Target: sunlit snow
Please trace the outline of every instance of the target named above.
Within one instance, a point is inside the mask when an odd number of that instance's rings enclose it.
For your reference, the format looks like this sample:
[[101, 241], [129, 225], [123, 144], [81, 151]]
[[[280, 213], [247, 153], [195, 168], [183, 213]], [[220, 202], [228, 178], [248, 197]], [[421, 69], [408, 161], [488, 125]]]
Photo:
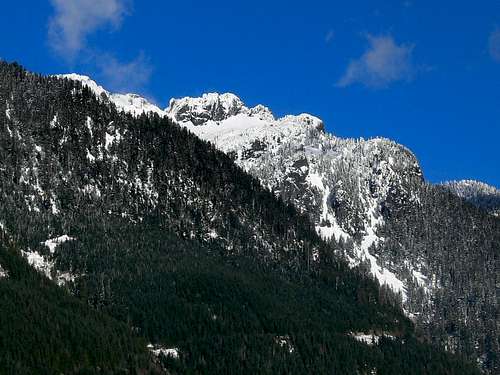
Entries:
[[177, 348], [166, 348], [159, 345], [148, 344], [147, 347], [150, 352], [154, 355], [158, 357], [158, 356], [162, 355], [166, 357], [170, 357], [176, 359], [179, 357], [179, 349]]
[[73, 73], [71, 74], [56, 75], [60, 78], [65, 78], [81, 82], [85, 86], [91, 89], [99, 98], [104, 96], [108, 98], [116, 105], [117, 109], [129, 113], [136, 115], [139, 115], [143, 113], [154, 112], [161, 116], [165, 116], [165, 112], [147, 100], [138, 95], [129, 93], [125, 94], [111, 93], [106, 90], [101, 86], [87, 76], [86, 76]]
[[295, 349], [289, 336], [287, 335], [283, 335], [281, 336], [276, 336], [274, 339], [277, 345], [278, 345], [283, 348], [287, 349], [289, 353], [293, 353], [295, 350]]
[[[390, 270], [381, 266], [375, 255], [370, 252], [371, 247], [385, 240], [377, 234], [378, 227], [384, 225], [380, 212], [380, 205], [389, 193], [391, 179], [401, 178], [395, 169], [404, 166], [409, 169], [419, 170], [418, 163], [409, 150], [386, 139], [378, 138], [367, 140], [342, 139], [324, 131], [322, 120], [309, 114], [291, 115], [276, 119], [267, 107], [259, 105], [249, 109], [236, 95], [229, 93], [223, 94], [211, 93], [195, 98], [171, 99], [168, 109], [161, 110], [144, 99], [132, 94], [111, 94], [88, 77], [75, 74], [61, 76], [80, 81], [101, 97], [106, 97], [120, 109], [136, 115], [149, 111], [168, 116], [201, 138], [211, 142], [222, 151], [235, 156], [235, 162], [248, 172], [256, 176], [271, 190], [284, 181], [294, 182], [289, 179], [290, 172], [302, 175], [306, 184], [320, 196], [316, 201], [318, 208], [315, 224], [318, 233], [323, 239], [353, 240], [350, 234], [354, 230], [339, 221], [331, 206], [330, 199], [333, 193], [342, 198], [343, 181], [336, 179], [335, 172], [347, 166], [358, 180], [357, 184], [362, 205], [356, 209], [361, 209], [362, 225], [361, 240], [354, 242], [354, 254], [348, 255], [350, 265], [355, 266], [367, 261], [371, 272], [381, 285], [386, 285], [401, 296], [404, 303], [407, 298], [405, 281]], [[419, 266], [407, 265], [413, 280], [425, 289], [429, 281]], [[115, 130], [106, 131], [104, 148], [108, 151], [114, 142], [119, 142], [120, 134]], [[138, 188], [148, 190], [153, 204], [156, 198], [154, 189], [141, 181], [136, 181]], [[371, 192], [367, 175], [373, 178], [378, 189], [375, 193]], [[305, 160], [305, 165], [295, 168], [293, 163]], [[207, 232], [207, 238], [216, 238], [217, 232]], [[96, 158], [87, 149], [87, 157], [91, 162]], [[419, 196], [410, 196], [411, 200], [418, 204]], [[381, 150], [391, 150], [383, 159]], [[394, 153], [406, 156], [402, 159], [393, 157]], [[319, 254], [313, 250], [313, 259], [318, 260]]]
[[391, 339], [395, 339], [395, 336], [388, 334], [377, 335], [377, 334], [355, 333], [350, 333], [350, 336], [362, 343], [369, 345], [369, 346], [378, 345], [380, 340], [382, 337]]
[[41, 243], [42, 244], [49, 248], [50, 254], [54, 253], [57, 246], [67, 241], [71, 241], [76, 239], [67, 235], [63, 235], [58, 237], [49, 239]]
[[0, 279], [3, 278], [7, 278], [9, 275], [8, 271], [6, 270], [0, 265]]

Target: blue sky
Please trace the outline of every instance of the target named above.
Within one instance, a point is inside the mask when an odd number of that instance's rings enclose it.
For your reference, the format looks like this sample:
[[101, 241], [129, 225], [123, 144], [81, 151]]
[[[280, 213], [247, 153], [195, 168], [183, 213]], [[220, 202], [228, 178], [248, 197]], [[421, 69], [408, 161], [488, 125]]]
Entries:
[[384, 136], [400, 142], [415, 152], [423, 167], [426, 178], [434, 182], [453, 179], [474, 178], [500, 187], [500, 0], [474, 2], [398, 0], [392, 1], [259, 1], [220, 1], [84, 0], [28, 0], [20, 2], [6, 2], [0, 15], [0, 58], [18, 62], [33, 71], [48, 74], [74, 71], [89, 75], [110, 90], [139, 92], [165, 107], [170, 97], [196, 96], [209, 91], [234, 92], [249, 105], [261, 103], [270, 107], [276, 115], [309, 112], [322, 118], [330, 132], [345, 137], [363, 137]]

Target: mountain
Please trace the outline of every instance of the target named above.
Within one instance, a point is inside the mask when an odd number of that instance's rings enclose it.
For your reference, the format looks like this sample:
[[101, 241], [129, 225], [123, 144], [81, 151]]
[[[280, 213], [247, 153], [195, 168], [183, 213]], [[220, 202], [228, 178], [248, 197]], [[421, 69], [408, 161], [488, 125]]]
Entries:
[[87, 76], [73, 73], [71, 74], [66, 74], [56, 75], [57, 78], [67, 79], [81, 82], [84, 85], [89, 88], [99, 97], [104, 101], [112, 102], [116, 107], [118, 109], [137, 116], [143, 113], [152, 112], [164, 117], [165, 113], [155, 105], [151, 103], [146, 99], [136, 94], [129, 93], [125, 94], [115, 93], [111, 93], [98, 84]]
[[496, 216], [500, 216], [500, 190], [494, 187], [481, 182], [472, 180], [463, 180], [459, 181], [452, 181], [441, 184], [442, 186], [461, 198], [483, 209]]
[[[340, 242], [340, 251], [351, 266], [359, 265], [365, 268], [383, 284], [399, 294], [406, 313], [436, 342], [453, 351], [466, 352], [487, 370], [497, 366], [498, 338], [495, 322], [496, 310], [496, 271], [498, 267], [498, 248], [497, 223], [486, 223], [482, 234], [475, 226], [477, 213], [472, 213], [440, 190], [424, 182], [417, 159], [409, 150], [386, 139], [358, 140], [338, 138], [324, 132], [322, 120], [306, 114], [275, 119], [270, 110], [261, 105], [249, 109], [236, 95], [211, 93], [198, 98], [172, 99], [165, 113], [169, 117], [226, 153], [242, 168], [258, 178], [274, 194], [293, 204], [299, 211], [308, 215], [323, 238]], [[459, 226], [444, 242], [440, 224], [450, 218]], [[455, 273], [463, 275], [483, 271], [488, 276], [483, 280], [456, 280]], [[471, 298], [459, 300], [457, 314], [449, 314], [449, 307], [465, 291]], [[475, 325], [471, 326], [469, 309], [477, 316]], [[475, 246], [460, 239], [472, 237], [477, 239]], [[447, 269], [443, 269], [443, 264], [449, 263], [449, 258], [458, 260]], [[458, 209], [449, 213], [445, 208], [456, 203]], [[427, 230], [417, 231], [417, 221]], [[483, 289], [477, 297], [478, 284]], [[431, 255], [428, 249], [435, 249]]]
[[447, 194], [439, 187], [426, 183], [416, 157], [405, 147], [386, 139], [342, 139], [326, 132], [321, 119], [307, 114], [276, 119], [265, 106], [248, 108], [232, 94], [207, 94], [200, 98], [172, 99], [166, 111], [167, 115], [201, 138], [207, 140], [226, 153], [242, 168], [257, 178], [275, 195], [292, 204], [312, 221], [320, 237], [338, 243], [337, 252], [353, 266], [361, 265], [381, 283], [399, 294], [405, 312], [433, 341], [452, 351], [461, 352], [476, 360], [485, 370], [494, 373], [499, 370], [498, 288], [499, 251], [500, 247], [500, 223]]
[[[161, 369], [165, 373], [285, 373], [474, 374], [478, 371], [460, 355], [452, 355], [432, 345], [401, 312], [392, 293], [364, 275], [359, 268], [351, 269], [338, 255], [341, 249], [335, 243], [322, 240], [308, 217], [261, 185], [259, 181], [237, 166], [229, 156], [159, 113], [127, 113], [112, 102], [113, 95], [99, 95], [82, 81], [35, 75], [16, 64], [0, 63], [0, 219], [2, 230], [15, 245], [11, 253], [26, 270], [29, 264], [39, 271], [36, 279], [111, 322], [119, 322], [125, 338], [137, 338], [151, 354], [152, 372]], [[2, 286], [9, 294], [14, 286], [9, 282], [17, 270], [2, 256]], [[79, 373], [93, 351], [84, 345], [81, 358], [71, 357], [67, 360], [73, 366], [64, 373]], [[122, 356], [137, 364], [143, 352], [121, 345]], [[20, 358], [30, 358], [31, 353], [5, 341], [6, 349]], [[65, 352], [64, 347], [46, 345], [48, 355], [58, 358]], [[70, 313], [72, 323], [86, 329], [85, 319]], [[56, 315], [47, 314], [43, 319], [60, 328]], [[6, 297], [9, 306], [24, 301], [22, 297]], [[1, 368], [13, 363], [10, 357], [0, 357]], [[115, 356], [113, 371], [120, 371], [120, 356]], [[38, 370], [32, 360], [26, 366], [27, 372]], [[21, 318], [29, 322], [31, 315], [21, 309]], [[0, 320], [9, 319], [7, 312], [1, 308]], [[31, 292], [39, 299], [41, 294], [35, 287]], [[45, 342], [46, 331], [37, 340]], [[130, 369], [143, 371], [139, 365]]]

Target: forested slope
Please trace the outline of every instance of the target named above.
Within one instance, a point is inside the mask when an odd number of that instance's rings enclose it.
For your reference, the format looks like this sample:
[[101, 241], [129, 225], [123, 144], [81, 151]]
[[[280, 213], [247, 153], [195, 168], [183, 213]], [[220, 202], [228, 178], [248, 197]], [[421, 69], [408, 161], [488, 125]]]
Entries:
[[[311, 373], [446, 374], [469, 374], [475, 372], [474, 367], [427, 344], [415, 334], [412, 324], [395, 304], [391, 293], [380, 289], [375, 281], [348, 268], [344, 261], [336, 258], [334, 248], [320, 239], [307, 218], [263, 188], [258, 181], [238, 168], [228, 156], [163, 117], [151, 114], [137, 118], [118, 112], [105, 96], [98, 98], [87, 88], [72, 81], [34, 75], [14, 64], [0, 63], [0, 222], [16, 245], [12, 251], [22, 256], [48, 278], [70, 293], [98, 313], [112, 316], [153, 346], [175, 354], [158, 358], [165, 371], [180, 373]], [[3, 265], [10, 275], [0, 281], [8, 289], [14, 272], [8, 264]], [[133, 359], [134, 347], [120, 347]], [[57, 356], [64, 348], [54, 347], [52, 355]], [[49, 281], [40, 275], [41, 284]], [[16, 304], [11, 295], [9, 305]], [[75, 325], [81, 319], [75, 314]]]
[[52, 374], [56, 373], [77, 374], [91, 373], [112, 374], [140, 371], [153, 374], [159, 373], [159, 367], [153, 364], [150, 354], [146, 351], [144, 339], [137, 336], [124, 324], [92, 309], [84, 303], [69, 295], [67, 291], [57, 286], [34, 270], [20, 256], [15, 246], [2, 231], [0, 235], [0, 264], [4, 274], [0, 279], [0, 370], [1, 374]]
[[[498, 309], [500, 257], [499, 220], [494, 218], [499, 194], [495, 188], [475, 181], [465, 181], [435, 186], [426, 181], [416, 155], [402, 145], [385, 138], [363, 139], [343, 138], [327, 131], [321, 119], [308, 114], [292, 115], [275, 118], [269, 109], [261, 105], [249, 109], [236, 95], [211, 93], [195, 98], [172, 99], [165, 113], [180, 124], [226, 153], [240, 166], [259, 180], [262, 185], [309, 217], [319, 235], [335, 244], [331, 247], [352, 266], [360, 267], [398, 295], [406, 315], [416, 322], [418, 327], [430, 340], [448, 350], [462, 353], [481, 366], [485, 372], [495, 374], [500, 371]], [[444, 193], [445, 188], [463, 199]], [[485, 210], [474, 209], [471, 203]]]

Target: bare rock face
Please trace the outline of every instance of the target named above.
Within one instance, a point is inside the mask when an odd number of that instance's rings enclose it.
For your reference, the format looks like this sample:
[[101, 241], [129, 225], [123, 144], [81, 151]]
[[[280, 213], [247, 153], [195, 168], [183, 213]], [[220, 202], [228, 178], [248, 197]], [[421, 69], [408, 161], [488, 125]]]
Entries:
[[166, 111], [176, 120], [182, 122], [190, 122], [194, 125], [200, 125], [208, 121], [221, 121], [238, 114], [242, 112], [247, 112], [248, 110], [240, 99], [234, 95], [229, 93], [224, 94], [208, 93], [199, 98], [192, 98], [172, 99]]
[[166, 113], [203, 139], [212, 142], [221, 150], [231, 155], [237, 164], [256, 177], [275, 194], [292, 203], [301, 211], [307, 214], [316, 225], [319, 233], [326, 239], [355, 238], [359, 241], [373, 225], [370, 221], [373, 215], [388, 214], [390, 209], [389, 198], [415, 200], [407, 186], [413, 181], [422, 181], [422, 173], [414, 155], [404, 147], [386, 139], [360, 140], [338, 138], [325, 132], [322, 120], [310, 114], [290, 115], [276, 119], [268, 108], [261, 105], [249, 109], [233, 94], [206, 94], [199, 98], [172, 99]]
[[[404, 209], [419, 206], [419, 197], [415, 186], [423, 183], [423, 175], [416, 157], [406, 148], [392, 141], [381, 138], [367, 140], [361, 139], [343, 139], [326, 132], [322, 120], [310, 114], [290, 115], [275, 119], [266, 107], [260, 106], [250, 109], [241, 104], [231, 117], [226, 109], [223, 117], [211, 117], [210, 112], [214, 108], [209, 106], [205, 113], [200, 112], [208, 99], [206, 95], [201, 98], [187, 98], [172, 101], [166, 112], [189, 130], [231, 156], [238, 165], [251, 174], [276, 195], [291, 203], [314, 223], [317, 232], [325, 239], [349, 244], [341, 255], [353, 266], [365, 264], [374, 277], [400, 295], [404, 303], [408, 300], [407, 287], [412, 280], [411, 272], [399, 267], [384, 267], [375, 256], [375, 247], [384, 242], [383, 235], [379, 233], [388, 218]], [[233, 98], [232, 103], [242, 103], [231, 94], [223, 94], [212, 98]], [[186, 112], [179, 116], [177, 104], [181, 102]]]

